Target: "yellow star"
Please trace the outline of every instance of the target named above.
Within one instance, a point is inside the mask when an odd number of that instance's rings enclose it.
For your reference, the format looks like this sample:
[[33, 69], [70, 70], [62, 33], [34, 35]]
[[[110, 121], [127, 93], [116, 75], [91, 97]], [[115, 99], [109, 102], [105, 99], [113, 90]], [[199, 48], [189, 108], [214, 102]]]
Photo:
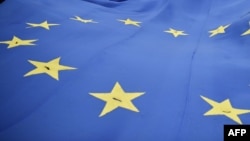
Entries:
[[27, 28], [37, 27], [41, 27], [44, 28], [48, 30], [50, 29], [50, 26], [55, 26], [60, 24], [50, 24], [46, 21], [43, 22], [38, 24], [34, 23], [25, 23], [31, 26]]
[[132, 20], [128, 18], [129, 19], [123, 20], [117, 20], [123, 22], [124, 22], [125, 25], [133, 25], [139, 27], [141, 26], [139, 24], [142, 22], [134, 21]]
[[213, 30], [209, 31], [209, 33], [211, 33], [209, 37], [212, 37], [218, 34], [220, 34], [225, 33], [225, 29], [229, 27], [231, 25], [229, 24], [224, 26], [219, 26], [219, 27]]
[[59, 80], [58, 75], [59, 71], [64, 70], [69, 70], [76, 69], [76, 68], [65, 66], [59, 64], [60, 60], [60, 57], [57, 58], [52, 60], [48, 62], [43, 62], [28, 60], [31, 64], [33, 64], [36, 68], [32, 70], [24, 75], [25, 77], [28, 76], [44, 73], [48, 74], [48, 75], [57, 80]]
[[248, 29], [248, 30], [241, 34], [241, 36], [249, 35], [250, 33], [250, 29]]
[[103, 116], [108, 113], [119, 107], [121, 107], [135, 112], [139, 112], [139, 110], [135, 107], [131, 101], [136, 98], [144, 94], [144, 92], [140, 92], [126, 93], [122, 88], [118, 82], [117, 81], [111, 92], [109, 93], [90, 93], [90, 95], [91, 95], [106, 102], [106, 104], [101, 113], [99, 116], [99, 117]]
[[84, 19], [78, 16], [75, 16], [75, 18], [70, 18], [70, 19], [82, 22], [83, 23], [99, 23], [97, 22], [96, 22], [91, 19]]
[[13, 36], [12, 40], [6, 41], [1, 41], [0, 43], [4, 44], [8, 44], [8, 48], [13, 48], [18, 46], [31, 45], [36, 45], [31, 42], [33, 42], [37, 41], [37, 39], [29, 40], [23, 40], [15, 36]]
[[210, 99], [207, 98], [203, 96], [201, 96], [202, 99], [206, 101], [206, 102], [212, 106], [212, 109], [207, 112], [204, 114], [205, 116], [212, 115], [223, 115], [233, 120], [239, 124], [243, 124], [242, 123], [239, 117], [238, 116], [238, 115], [248, 113], [250, 113], [250, 110], [241, 109], [233, 108], [231, 104], [229, 99], [227, 99], [219, 103]]
[[163, 31], [171, 34], [175, 37], [178, 37], [180, 35], [189, 35], [183, 32], [185, 31], [174, 30], [176, 29], [169, 28], [169, 30]]

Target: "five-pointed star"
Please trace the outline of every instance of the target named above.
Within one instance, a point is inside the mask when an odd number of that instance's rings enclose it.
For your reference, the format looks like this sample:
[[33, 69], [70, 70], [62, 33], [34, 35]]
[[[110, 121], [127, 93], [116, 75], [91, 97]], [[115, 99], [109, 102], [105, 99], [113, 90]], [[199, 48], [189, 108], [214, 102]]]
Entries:
[[18, 46], [31, 45], [36, 45], [31, 42], [33, 42], [37, 41], [37, 39], [29, 40], [23, 40], [15, 36], [13, 36], [12, 40], [6, 41], [1, 41], [0, 43], [4, 44], [8, 44], [8, 48], [13, 48]]
[[46, 21], [48, 20], [45, 21], [41, 23], [35, 24], [37, 23], [25, 23], [31, 26], [27, 27], [29, 28], [36, 27], [40, 27], [44, 28], [48, 30], [50, 29], [50, 26], [55, 26], [60, 24], [51, 24]]
[[225, 33], [225, 29], [229, 27], [231, 25], [229, 24], [224, 26], [219, 26], [219, 27], [213, 30], [209, 31], [209, 33], [211, 33], [209, 37], [212, 37], [218, 34], [220, 34]]
[[70, 19], [82, 22], [83, 23], [99, 23], [97, 22], [96, 22], [91, 19], [84, 19], [78, 16], [75, 16], [75, 18], [70, 18]]
[[183, 32], [185, 31], [174, 30], [176, 29], [169, 28], [169, 30], [163, 31], [171, 34], [175, 37], [178, 37], [180, 35], [189, 35]]
[[91, 95], [106, 102], [106, 104], [101, 113], [99, 116], [101, 117], [119, 107], [121, 107], [135, 112], [139, 112], [139, 110], [135, 107], [131, 101], [145, 93], [143, 92], [130, 92], [128, 93], [124, 91], [118, 82], [117, 81], [111, 92], [109, 93], [90, 93], [90, 95]]
[[141, 26], [139, 24], [142, 22], [134, 21], [132, 20], [128, 18], [129, 19], [123, 20], [117, 20], [123, 22], [124, 22], [125, 25], [133, 25], [139, 27]]
[[31, 64], [33, 64], [36, 68], [32, 70], [24, 75], [25, 77], [27, 76], [39, 74], [44, 73], [48, 74], [48, 75], [57, 80], [59, 80], [58, 75], [59, 71], [64, 70], [69, 70], [76, 69], [76, 68], [65, 66], [59, 64], [60, 60], [60, 57], [57, 58], [52, 60], [48, 62], [43, 62], [28, 60]]
[[250, 33], [250, 29], [248, 29], [248, 30], [241, 34], [241, 36], [249, 35]]
[[226, 116], [231, 119], [238, 123], [238, 124], [242, 124], [242, 123], [239, 117], [238, 116], [238, 115], [248, 113], [250, 113], [250, 110], [241, 109], [233, 108], [231, 104], [229, 99], [227, 99], [219, 103], [203, 96], [201, 96], [202, 99], [206, 101], [206, 102], [212, 106], [212, 109], [207, 112], [204, 114], [205, 116], [210, 115], [222, 115]]

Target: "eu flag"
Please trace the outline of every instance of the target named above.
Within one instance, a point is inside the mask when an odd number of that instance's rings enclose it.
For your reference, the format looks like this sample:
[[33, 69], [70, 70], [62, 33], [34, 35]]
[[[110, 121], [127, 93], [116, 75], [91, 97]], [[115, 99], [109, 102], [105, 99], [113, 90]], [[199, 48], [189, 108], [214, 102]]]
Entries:
[[8, 0], [1, 1], [0, 8], [0, 141], [223, 141], [223, 125], [245, 125], [250, 124], [250, 0], [244, 0], [85, 0]]

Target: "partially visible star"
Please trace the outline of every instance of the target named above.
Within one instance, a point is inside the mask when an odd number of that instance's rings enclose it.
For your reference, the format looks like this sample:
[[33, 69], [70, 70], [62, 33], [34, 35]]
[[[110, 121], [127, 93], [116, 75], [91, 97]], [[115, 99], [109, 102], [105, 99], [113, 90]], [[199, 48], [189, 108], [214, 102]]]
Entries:
[[99, 116], [99, 117], [103, 116], [119, 107], [121, 107], [135, 112], [139, 112], [139, 111], [134, 105], [132, 102], [132, 100], [144, 94], [144, 92], [125, 92], [118, 82], [117, 81], [111, 92], [109, 93], [91, 93], [89, 94], [97, 98], [106, 102], [106, 104], [101, 113]]
[[91, 19], [84, 19], [78, 16], [75, 16], [75, 18], [70, 18], [70, 19], [78, 21], [84, 23], [99, 23], [95, 21], [94, 21]]
[[240, 118], [238, 117], [241, 113], [242, 114], [250, 113], [250, 110], [243, 109], [239, 109], [232, 107], [231, 103], [229, 99], [227, 99], [221, 102], [220, 103], [210, 99], [203, 96], [201, 96], [202, 99], [206, 101], [206, 102], [212, 106], [212, 109], [211, 109], [204, 114], [205, 116], [212, 115], [223, 115], [231, 119], [239, 124], [242, 124], [242, 122]]
[[189, 35], [183, 32], [185, 31], [178, 30], [172, 29], [174, 28], [169, 28], [169, 30], [167, 30], [163, 31], [171, 34], [175, 37], [177, 37], [181, 35]]
[[64, 70], [71, 70], [76, 69], [76, 68], [65, 66], [59, 64], [60, 60], [60, 57], [56, 58], [48, 62], [43, 62], [28, 60], [31, 64], [35, 66], [36, 68], [30, 71], [24, 75], [25, 77], [33, 75], [45, 73], [52, 77], [53, 78], [57, 80], [59, 80], [59, 76], [58, 75], [59, 71]]
[[49, 30], [50, 28], [50, 26], [56, 26], [60, 24], [56, 24], [48, 23], [47, 20], [41, 23], [25, 23], [31, 26], [27, 27], [30, 28], [39, 27]]
[[140, 27], [140, 23], [142, 22], [132, 20], [128, 18], [125, 20], [119, 20], [117, 21], [124, 22], [125, 25], [133, 25], [139, 27]]
[[8, 44], [8, 48], [12, 48], [20, 46], [27, 46], [30, 45], [28, 46], [32, 45], [36, 45], [32, 43], [38, 40], [37, 39], [25, 40], [23, 40], [15, 36], [13, 36], [12, 40], [6, 41], [0, 41], [0, 43], [4, 44]]
[[213, 30], [209, 31], [209, 33], [211, 33], [209, 37], [212, 37], [218, 34], [221, 34], [225, 33], [225, 29], [229, 27], [231, 25], [229, 24], [224, 26], [219, 26], [219, 27]]
[[241, 36], [249, 35], [250, 33], [250, 29], [248, 29], [248, 30], [241, 34]]

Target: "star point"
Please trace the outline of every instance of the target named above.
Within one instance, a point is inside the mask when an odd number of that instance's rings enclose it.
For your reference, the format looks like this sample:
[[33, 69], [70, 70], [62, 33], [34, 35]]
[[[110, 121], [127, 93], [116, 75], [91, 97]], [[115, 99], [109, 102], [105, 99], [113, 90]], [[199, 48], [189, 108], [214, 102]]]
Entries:
[[39, 27], [43, 28], [47, 30], [50, 30], [50, 26], [56, 26], [60, 24], [56, 24], [48, 23], [47, 19], [46, 21], [45, 21], [41, 23], [25, 23], [29, 25], [28, 29], [29, 28], [32, 28]]
[[226, 33], [225, 29], [226, 29], [231, 25], [229, 24], [224, 26], [219, 26], [219, 27], [213, 30], [211, 30], [209, 31], [210, 35], [209, 37], [212, 37], [218, 34], [221, 34]]
[[183, 32], [185, 31], [178, 30], [172, 29], [174, 28], [169, 28], [169, 30], [167, 30], [163, 31], [171, 34], [175, 37], [177, 37], [181, 35], [189, 35]]
[[6, 48], [12, 48], [20, 46], [27, 46], [36, 45], [32, 43], [38, 40], [37, 39], [25, 40], [23, 40], [15, 36], [13, 36], [12, 40], [6, 41], [0, 41], [0, 43], [4, 44], [8, 44], [8, 47]]
[[250, 113], [250, 110], [243, 109], [239, 109], [232, 107], [231, 103], [229, 99], [227, 99], [221, 102], [217, 102], [211, 99], [207, 98], [203, 96], [200, 97], [210, 105], [212, 106], [212, 109], [211, 109], [204, 114], [204, 116], [215, 115], [223, 115], [229, 118], [239, 124], [242, 124], [242, 122], [240, 118], [239, 117], [240, 114], [243, 114]]
[[132, 20], [128, 18], [125, 20], [117, 20], [121, 22], [122, 22], [126, 25], [133, 25], [139, 27], [140, 27], [140, 23], [142, 22]]
[[144, 92], [125, 92], [121, 86], [117, 81], [113, 88], [111, 92], [109, 93], [90, 93], [91, 96], [95, 96], [94, 97], [106, 102], [105, 106], [102, 111], [99, 117], [101, 117], [114, 110], [119, 107], [136, 112], [140, 112], [139, 111], [132, 102], [132, 100], [144, 94]]
[[94, 21], [91, 19], [84, 19], [78, 16], [73, 17], [75, 18], [70, 18], [70, 19], [78, 21], [84, 23], [99, 23], [95, 21]]
[[241, 34], [241, 36], [243, 36], [250, 35], [250, 29], [248, 29], [248, 30]]
[[36, 67], [36, 68], [30, 71], [23, 76], [25, 77], [33, 75], [45, 73], [52, 77], [53, 78], [57, 80], [59, 80], [59, 76], [58, 75], [59, 71], [64, 70], [70, 70], [77, 69], [72, 67], [61, 65], [60, 64], [60, 57], [56, 58], [48, 62], [44, 62], [29, 60], [27, 61]]

